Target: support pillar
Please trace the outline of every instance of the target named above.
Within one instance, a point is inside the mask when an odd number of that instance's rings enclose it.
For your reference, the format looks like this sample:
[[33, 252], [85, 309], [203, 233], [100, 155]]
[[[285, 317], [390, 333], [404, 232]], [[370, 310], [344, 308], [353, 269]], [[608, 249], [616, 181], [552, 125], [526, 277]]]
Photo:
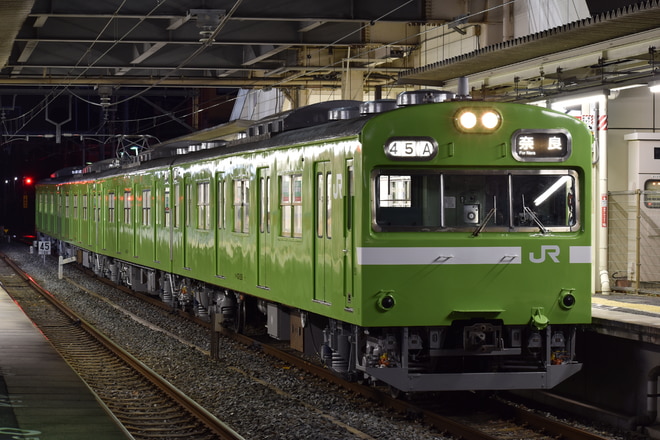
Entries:
[[342, 73], [342, 95], [341, 99], [346, 100], [355, 100], [362, 101], [364, 93], [363, 82], [363, 73], [360, 71], [353, 71], [347, 67]]

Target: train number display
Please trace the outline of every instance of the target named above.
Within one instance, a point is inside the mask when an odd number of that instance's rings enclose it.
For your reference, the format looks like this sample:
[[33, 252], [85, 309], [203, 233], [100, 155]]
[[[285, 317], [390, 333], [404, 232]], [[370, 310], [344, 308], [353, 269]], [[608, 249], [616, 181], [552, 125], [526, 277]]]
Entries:
[[389, 159], [396, 160], [431, 160], [436, 156], [438, 149], [438, 144], [433, 138], [427, 137], [410, 137], [402, 138], [394, 137], [389, 139], [384, 146], [384, 150]]

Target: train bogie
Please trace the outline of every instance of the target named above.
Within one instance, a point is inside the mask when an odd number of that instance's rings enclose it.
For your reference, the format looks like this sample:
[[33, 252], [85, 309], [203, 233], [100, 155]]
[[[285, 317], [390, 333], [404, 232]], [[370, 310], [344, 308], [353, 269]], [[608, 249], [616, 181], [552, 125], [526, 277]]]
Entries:
[[[463, 389], [550, 388], [581, 368], [575, 358], [576, 326], [590, 321], [591, 267], [591, 135], [585, 127], [571, 117], [530, 106], [463, 101], [454, 101], [399, 109], [380, 114], [262, 136], [200, 152], [132, 164], [131, 168], [104, 171], [42, 184], [37, 214], [41, 232], [83, 251], [97, 272], [205, 316], [216, 312], [226, 325], [240, 330], [251, 305], [265, 315], [268, 332], [276, 338], [289, 339], [289, 324], [309, 339], [296, 345], [321, 353], [323, 361], [338, 374], [385, 383], [404, 391]], [[73, 189], [86, 197], [93, 214], [86, 217], [62, 208]]]

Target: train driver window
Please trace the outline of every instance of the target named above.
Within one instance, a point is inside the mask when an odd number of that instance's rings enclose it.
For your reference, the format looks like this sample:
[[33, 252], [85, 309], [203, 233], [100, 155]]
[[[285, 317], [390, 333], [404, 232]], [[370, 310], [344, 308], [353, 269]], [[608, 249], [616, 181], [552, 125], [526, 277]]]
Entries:
[[504, 227], [508, 228], [509, 222], [508, 195], [508, 176], [502, 173], [494, 174], [483, 172], [469, 173], [443, 174], [443, 226], [447, 228], [475, 228], [480, 226], [483, 228]]
[[571, 174], [533, 174], [512, 174], [512, 199], [514, 218], [514, 227], [531, 227], [538, 228], [543, 231], [547, 228], [556, 227], [567, 227], [575, 226], [577, 221], [575, 196], [576, 192], [576, 178]]
[[381, 230], [395, 230], [399, 228], [423, 228], [437, 228], [441, 226], [440, 204], [441, 195], [441, 174], [434, 172], [427, 174], [411, 173], [383, 174], [378, 176], [376, 180], [376, 223]]
[[540, 170], [536, 171], [482, 170], [461, 171], [447, 170], [417, 170], [406, 172], [391, 170], [381, 170], [374, 173], [374, 229], [378, 231], [471, 231], [476, 236], [483, 231], [538, 230], [545, 232], [549, 230], [562, 231], [574, 230], [578, 226], [577, 173], [570, 171]]

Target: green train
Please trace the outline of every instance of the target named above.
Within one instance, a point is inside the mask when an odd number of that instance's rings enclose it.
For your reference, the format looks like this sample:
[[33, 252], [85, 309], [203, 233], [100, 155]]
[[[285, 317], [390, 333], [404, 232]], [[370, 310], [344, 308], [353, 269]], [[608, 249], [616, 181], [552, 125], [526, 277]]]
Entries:
[[591, 322], [592, 199], [592, 135], [586, 126], [573, 117], [532, 105], [459, 100], [448, 93], [424, 90], [401, 94], [396, 101], [326, 102], [280, 114], [251, 125], [240, 139], [231, 141], [173, 142], [142, 153], [57, 172], [36, 186], [36, 224], [41, 240], [51, 240], [62, 257], [73, 257], [100, 275], [152, 295], [238, 331], [259, 316], [271, 337], [286, 341], [299, 350], [318, 354], [330, 370], [348, 378], [389, 385], [394, 392], [552, 388], [582, 368], [575, 355], [577, 327]]

